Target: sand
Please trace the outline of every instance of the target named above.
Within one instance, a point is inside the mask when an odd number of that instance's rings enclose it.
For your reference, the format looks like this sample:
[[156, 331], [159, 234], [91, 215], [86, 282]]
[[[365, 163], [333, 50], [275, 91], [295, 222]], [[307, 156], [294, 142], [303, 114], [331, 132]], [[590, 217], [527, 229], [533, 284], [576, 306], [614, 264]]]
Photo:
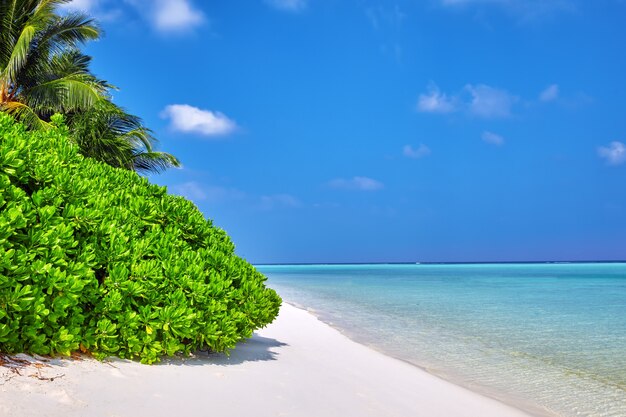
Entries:
[[276, 321], [233, 350], [230, 356], [198, 354], [192, 358], [167, 360], [157, 365], [150, 366], [116, 359], [103, 363], [91, 359], [77, 360], [66, 359], [50, 361], [44, 365], [31, 365], [20, 369], [20, 375], [0, 366], [0, 416], [15, 417], [52, 416], [67, 417], [78, 416], [149, 417], [169, 416], [259, 417], [272, 416], [313, 417], [423, 416], [432, 417], [516, 417], [529, 416], [523, 412], [440, 379], [418, 368], [380, 353], [350, 340], [306, 311], [284, 304]]

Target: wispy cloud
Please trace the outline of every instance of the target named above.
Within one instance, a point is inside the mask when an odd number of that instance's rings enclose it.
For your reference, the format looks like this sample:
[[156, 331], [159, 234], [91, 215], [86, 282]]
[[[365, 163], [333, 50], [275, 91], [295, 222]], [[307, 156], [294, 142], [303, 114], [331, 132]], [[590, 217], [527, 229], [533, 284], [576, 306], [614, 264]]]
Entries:
[[366, 15], [375, 30], [379, 30], [383, 28], [383, 26], [388, 26], [394, 28], [399, 28], [406, 17], [405, 13], [401, 11], [400, 7], [396, 4], [394, 7], [386, 8], [382, 6], [370, 7], [365, 10]]
[[96, 17], [101, 21], [110, 21], [115, 19], [122, 15], [122, 11], [113, 0], [74, 0], [70, 2], [60, 5], [60, 10], [84, 12]]
[[157, 0], [154, 5], [153, 20], [156, 27], [159, 30], [168, 32], [173, 31], [187, 31], [203, 23], [205, 20], [203, 13], [192, 5], [190, 1], [186, 0]]
[[209, 110], [205, 110], [186, 104], [173, 104], [166, 107], [161, 113], [161, 117], [170, 120], [170, 125], [173, 130], [185, 133], [194, 133], [209, 137], [222, 136], [232, 133], [237, 129], [236, 123], [220, 112], [214, 112]]
[[568, 12], [576, 10], [576, 0], [440, 0], [440, 2], [445, 8], [456, 9], [469, 8], [489, 6], [500, 9], [506, 12], [520, 17], [524, 19], [531, 19], [557, 12]]
[[335, 209], [341, 207], [341, 204], [334, 202], [321, 202], [319, 203], [315, 203], [311, 206], [316, 209]]
[[141, 16], [146, 18], [157, 31], [165, 33], [182, 33], [189, 32], [205, 23], [207, 20], [203, 12], [195, 6], [191, 0], [124, 0], [129, 4], [135, 8]]
[[198, 204], [201, 202], [216, 205], [233, 204], [243, 204], [249, 208], [256, 210], [262, 210], [266, 211], [280, 209], [299, 208], [304, 205], [298, 198], [290, 194], [281, 193], [281, 194], [256, 195], [247, 193], [236, 188], [202, 183], [197, 181], [188, 181], [168, 187], [171, 193], [182, 196]]
[[512, 0], [440, 0], [444, 6], [449, 6], [453, 7], [458, 6], [463, 6], [483, 4], [495, 4], [505, 6], [510, 5], [513, 3], [521, 3], [525, 0], [518, 0], [520, 1]]
[[199, 183], [192, 181], [172, 186], [170, 189], [173, 193], [184, 197], [190, 200], [195, 201], [199, 201], [206, 200], [207, 196], [206, 192], [202, 188]]
[[404, 52], [402, 31], [403, 23], [407, 16], [401, 9], [399, 5], [384, 5], [372, 6], [365, 9], [365, 15], [375, 31], [375, 35], [379, 41], [379, 48], [383, 55], [394, 58], [397, 63], [402, 63]]
[[617, 141], [613, 141], [606, 147], [598, 147], [598, 153], [600, 157], [606, 160], [609, 165], [619, 165], [626, 162], [626, 146], [624, 143]]
[[259, 208], [263, 210], [270, 210], [280, 208], [298, 208], [302, 206], [302, 204], [299, 199], [289, 194], [275, 194], [273, 195], [265, 195], [260, 197], [260, 203]]
[[406, 144], [403, 148], [403, 155], [409, 158], [418, 159], [430, 155], [431, 151], [427, 145], [421, 144], [416, 148], [414, 148], [410, 145]]
[[266, 3], [276, 9], [289, 12], [300, 12], [306, 9], [308, 4], [308, 0], [266, 0]]
[[170, 188], [173, 193], [184, 197], [196, 202], [204, 201], [212, 203], [222, 203], [230, 201], [241, 200], [246, 197], [246, 193], [237, 189], [212, 185], [201, 184], [201, 183], [194, 181], [187, 182], [175, 185]]
[[459, 6], [475, 4], [496, 3], [500, 3], [507, 2], [504, 0], [441, 0], [441, 3], [445, 6]]
[[77, 10], [87, 12], [93, 12], [98, 6], [101, 0], [74, 0], [68, 3], [60, 5], [61, 9], [66, 9]]
[[484, 118], [501, 118], [510, 116], [512, 106], [518, 99], [506, 91], [482, 84], [474, 86], [472, 85], [466, 85], [466, 90], [470, 93], [471, 97], [469, 104], [469, 112], [473, 115]]
[[443, 94], [434, 83], [430, 83], [426, 93], [419, 96], [417, 107], [418, 111], [426, 113], [450, 113], [457, 110], [456, 100], [454, 97], [450, 97], [444, 93]]
[[482, 118], [502, 118], [510, 116], [513, 105], [519, 99], [506, 91], [483, 84], [473, 85], [470, 84], [466, 85], [461, 93], [451, 95], [441, 92], [435, 84], [431, 83], [428, 87], [428, 92], [419, 96], [417, 108], [419, 112], [446, 114], [461, 111], [465, 112], [470, 115]]
[[552, 84], [544, 89], [540, 94], [539, 96], [539, 100], [543, 102], [549, 102], [558, 99], [559, 95], [559, 86], [556, 84]]
[[498, 146], [502, 146], [505, 142], [503, 137], [502, 136], [495, 133], [488, 131], [486, 131], [482, 133], [482, 137], [483, 141], [489, 144], [490, 144]]
[[335, 189], [355, 190], [366, 191], [376, 191], [384, 188], [384, 184], [381, 182], [371, 178], [359, 176], [356, 176], [350, 179], [338, 178], [332, 180], [328, 182], [328, 186]]

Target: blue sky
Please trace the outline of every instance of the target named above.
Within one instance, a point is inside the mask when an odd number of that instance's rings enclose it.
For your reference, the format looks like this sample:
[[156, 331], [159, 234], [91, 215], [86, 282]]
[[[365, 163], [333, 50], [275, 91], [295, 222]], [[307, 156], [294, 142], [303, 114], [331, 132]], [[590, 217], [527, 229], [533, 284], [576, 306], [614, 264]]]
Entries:
[[100, 41], [87, 45], [97, 75], [120, 87], [114, 101], [143, 118], [159, 139], [161, 149], [177, 155], [185, 166], [150, 179], [193, 200], [205, 215], [230, 234], [240, 255], [255, 263], [286, 262], [605, 260], [626, 258], [626, 56], [624, 51], [626, 2], [617, 0], [412, 0], [394, 1], [354, 0], [252, 0], [226, 1], [172, 0], [76, 0], [70, 5], [98, 16], [107, 35]]

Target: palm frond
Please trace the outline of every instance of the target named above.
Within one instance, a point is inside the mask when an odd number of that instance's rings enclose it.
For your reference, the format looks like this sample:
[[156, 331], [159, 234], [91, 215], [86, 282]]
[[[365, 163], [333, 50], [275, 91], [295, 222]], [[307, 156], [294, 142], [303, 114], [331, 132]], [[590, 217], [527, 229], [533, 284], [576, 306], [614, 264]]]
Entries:
[[33, 109], [22, 103], [13, 101], [0, 104], [0, 110], [11, 115], [28, 127], [32, 129], [41, 130], [48, 129], [52, 127], [49, 123], [41, 119]]
[[26, 63], [31, 44], [36, 32], [36, 27], [32, 25], [28, 25], [23, 28], [19, 37], [16, 42], [8, 61], [0, 74], [0, 82], [7, 84], [16, 79], [19, 72]]
[[36, 8], [35, 11], [48, 10], [52, 10], [56, 9], [60, 5], [69, 3], [73, 0], [39, 0]]
[[148, 173], [159, 173], [173, 167], [180, 167], [180, 161], [172, 155], [164, 152], [141, 152], [133, 155], [132, 160], [132, 169], [139, 172]]
[[145, 127], [141, 126], [122, 133], [119, 135], [127, 142], [131, 144], [135, 148], [142, 148], [149, 152], [151, 152], [156, 141], [156, 138], [152, 135], [152, 131]]
[[66, 113], [81, 111], [88, 109], [101, 99], [101, 91], [99, 85], [95, 85], [79, 77], [68, 76], [36, 85], [24, 93], [24, 102], [34, 109], [53, 109], [57, 112]]
[[145, 127], [139, 117], [128, 113], [120, 107], [105, 99], [101, 100], [88, 110], [71, 115], [68, 119], [68, 126], [80, 148], [83, 155], [94, 158], [116, 167], [144, 172], [161, 172], [168, 168], [180, 166], [180, 162], [173, 156], [167, 153], [154, 150], [154, 146], [157, 141], [151, 130]]
[[81, 15], [73, 15], [62, 17], [56, 17], [52, 19], [38, 31], [29, 55], [29, 63], [24, 72], [20, 73], [20, 85], [31, 86], [42, 80], [50, 80], [74, 73], [90, 74], [89, 65], [91, 58], [78, 50], [78, 45], [92, 39], [97, 39], [100, 32], [90, 19]]
[[90, 56], [83, 54], [80, 50], [71, 48], [73, 49], [67, 49], [50, 57], [49, 64], [49, 70], [54, 71], [57, 76], [63, 76], [71, 74], [76, 74], [80, 73], [85, 74], [90, 74], [89, 66], [92, 60]]
[[0, 68], [4, 68], [9, 59], [13, 48], [14, 40], [14, 22], [15, 12], [17, 5], [17, 0], [10, 1], [1, 1], [0, 4]]
[[61, 51], [65, 48], [75, 48], [85, 43], [90, 40], [97, 40], [101, 35], [101, 31], [99, 27], [92, 18], [82, 13], [77, 12], [62, 16], [56, 15], [49, 20], [39, 33], [37, 41], [37, 46], [39, 49], [49, 51], [53, 53]]

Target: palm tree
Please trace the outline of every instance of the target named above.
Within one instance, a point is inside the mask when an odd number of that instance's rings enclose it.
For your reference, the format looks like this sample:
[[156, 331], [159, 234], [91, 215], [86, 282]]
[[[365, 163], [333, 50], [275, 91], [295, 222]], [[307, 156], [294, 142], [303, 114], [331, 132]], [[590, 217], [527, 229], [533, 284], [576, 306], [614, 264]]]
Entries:
[[143, 172], [161, 172], [168, 168], [181, 166], [179, 162], [174, 156], [164, 152], [158, 152], [153, 149], [153, 145], [156, 141], [149, 129], [143, 126], [141, 119], [128, 113], [108, 100], [103, 99], [86, 111], [69, 114], [67, 123], [84, 156], [91, 157], [116, 167]]
[[78, 46], [86, 41], [99, 38], [100, 30], [92, 19], [81, 13], [73, 13], [62, 16], [56, 12], [59, 5], [69, 2], [66, 0], [0, 0], [0, 109], [11, 114], [30, 128], [49, 128], [49, 117], [56, 112], [64, 113], [83, 110], [92, 106], [106, 90], [107, 86], [95, 79], [88, 70], [88, 60], [77, 51]]
[[156, 140], [138, 117], [129, 114], [111, 102], [110, 91], [114, 87], [93, 75], [89, 69], [91, 58], [81, 53], [78, 47], [88, 41], [100, 38], [100, 31], [93, 19], [82, 13], [57, 14], [58, 7], [71, 0], [0, 0], [0, 110], [12, 115], [31, 129], [50, 129], [50, 118], [55, 112], [67, 115], [69, 129], [84, 155], [110, 164], [117, 167], [147, 172], [158, 172], [173, 166], [179, 166], [178, 160], [170, 154], [153, 151]]

